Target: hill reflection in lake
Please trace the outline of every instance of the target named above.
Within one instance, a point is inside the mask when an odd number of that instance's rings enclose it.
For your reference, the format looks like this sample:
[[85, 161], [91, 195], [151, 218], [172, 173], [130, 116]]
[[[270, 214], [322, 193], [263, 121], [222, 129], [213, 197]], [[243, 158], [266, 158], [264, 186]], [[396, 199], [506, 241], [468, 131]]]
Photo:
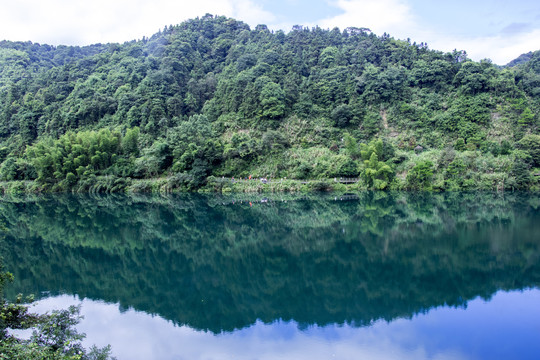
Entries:
[[5, 265], [18, 279], [9, 296], [18, 292], [38, 294], [41, 298], [59, 294], [75, 294], [80, 297], [120, 304], [123, 309], [133, 309], [160, 316], [177, 324], [218, 334], [244, 328], [257, 322], [294, 321], [301, 330], [313, 325], [346, 324], [355, 327], [372, 324], [379, 319], [410, 318], [438, 306], [465, 307], [468, 301], [477, 297], [488, 299], [499, 290], [516, 290], [539, 287], [540, 281], [540, 197], [534, 194], [450, 193], [440, 194], [367, 192], [343, 198], [335, 195], [311, 195], [302, 197], [280, 194], [264, 197], [258, 195], [210, 196], [188, 194], [163, 197], [136, 195], [84, 196], [64, 195], [2, 199], [0, 214], [8, 229], [4, 251]]
[[[258, 320], [255, 324], [240, 330], [217, 334], [195, 330], [187, 326], [176, 326], [160, 317], [132, 310], [118, 311], [118, 305], [87, 299], [82, 300], [82, 311], [85, 318], [78, 328], [89, 335], [85, 345], [97, 344], [101, 346], [112, 344], [114, 355], [121, 360], [178, 359], [200, 360], [219, 359], [252, 360], [288, 359], [303, 360], [317, 360], [338, 359], [342, 360], [375, 359], [423, 360], [432, 359], [509, 359], [534, 360], [540, 351], [538, 339], [540, 332], [540, 289], [520, 291], [498, 292], [488, 301], [477, 298], [468, 302], [466, 309], [442, 307], [431, 309], [428, 313], [416, 315], [410, 319], [396, 319], [391, 322], [379, 320], [368, 326], [358, 328], [348, 325], [307, 326], [300, 330], [296, 322], [277, 320], [267, 325]], [[65, 308], [70, 304], [79, 304], [81, 300], [72, 296], [60, 295], [47, 298], [39, 302], [36, 308], [40, 311]]]

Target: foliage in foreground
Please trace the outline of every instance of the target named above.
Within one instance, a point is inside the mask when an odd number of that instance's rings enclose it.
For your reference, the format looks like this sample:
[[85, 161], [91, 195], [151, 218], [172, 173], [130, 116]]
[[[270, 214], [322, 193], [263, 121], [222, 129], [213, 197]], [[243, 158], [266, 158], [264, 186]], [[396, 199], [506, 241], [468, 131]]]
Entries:
[[[34, 314], [29, 311], [29, 305], [23, 303], [23, 298], [19, 295], [14, 303], [7, 301], [3, 295], [4, 286], [13, 280], [13, 276], [9, 273], [3, 271], [3, 266], [0, 258], [0, 360], [22, 359], [27, 360], [57, 360], [100, 360], [115, 359], [110, 357], [110, 346], [99, 349], [94, 346], [89, 350], [84, 349], [81, 342], [86, 335], [77, 332], [75, 327], [82, 318], [80, 314], [80, 307], [72, 306], [64, 310], [58, 310], [42, 315]], [[12, 334], [9, 330], [24, 330], [33, 329], [32, 334], [29, 339], [22, 339]], [[24, 299], [25, 302], [32, 301], [31, 297]]]

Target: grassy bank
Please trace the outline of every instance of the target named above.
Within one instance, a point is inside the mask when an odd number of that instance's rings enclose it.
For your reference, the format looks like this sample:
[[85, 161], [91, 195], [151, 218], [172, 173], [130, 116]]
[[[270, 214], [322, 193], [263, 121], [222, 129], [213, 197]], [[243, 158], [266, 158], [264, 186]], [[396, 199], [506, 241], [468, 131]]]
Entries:
[[[278, 179], [265, 182], [258, 180], [234, 180], [226, 178], [209, 177], [205, 185], [197, 189], [192, 189], [178, 182], [178, 178], [174, 176], [148, 179], [97, 178], [95, 183], [81, 187], [75, 187], [67, 192], [80, 193], [172, 193], [189, 192], [212, 193], [266, 193], [289, 192], [315, 192], [320, 191], [349, 192], [369, 190], [368, 185], [361, 179], [353, 183], [342, 183], [335, 179], [304, 180], [290, 179]], [[479, 175], [477, 179], [472, 179], [458, 187], [451, 183], [446, 182], [443, 176], [435, 174], [429, 184], [421, 189], [410, 188], [406, 178], [398, 174], [385, 190], [417, 190], [438, 192], [443, 191], [513, 191], [519, 189], [512, 186], [512, 179], [497, 173], [488, 173]], [[57, 187], [40, 184], [36, 181], [2, 181], [0, 185], [0, 194], [46, 193], [65, 192], [67, 191]], [[533, 191], [540, 191], [540, 176], [531, 175], [532, 183], [528, 190]]]

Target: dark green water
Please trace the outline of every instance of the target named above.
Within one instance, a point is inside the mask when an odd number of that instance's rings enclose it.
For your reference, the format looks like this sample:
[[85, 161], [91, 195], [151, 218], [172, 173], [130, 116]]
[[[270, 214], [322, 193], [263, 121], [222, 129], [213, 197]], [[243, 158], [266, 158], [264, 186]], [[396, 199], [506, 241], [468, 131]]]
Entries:
[[[239, 358], [238, 343], [249, 349], [244, 358], [276, 358], [267, 351], [276, 339], [285, 341], [291, 349], [302, 346], [306, 351], [284, 353], [283, 358], [317, 358], [310, 350], [326, 344], [343, 358], [384, 354], [386, 358], [402, 358], [390, 345], [403, 348], [403, 335], [388, 339], [390, 333], [411, 334], [425, 321], [429, 329], [407, 338], [405, 353], [414, 358], [431, 358], [441, 355], [451, 358], [535, 358], [540, 352], [540, 214], [540, 197], [536, 194], [451, 193], [447, 194], [381, 193], [368, 192], [345, 197], [333, 195], [273, 195], [266, 197], [255, 195], [218, 196], [184, 195], [165, 197], [139, 196], [60, 196], [4, 198], [0, 204], [0, 218], [8, 229], [3, 250], [6, 268], [16, 276], [16, 283], [7, 291], [8, 297], [20, 292], [36, 294], [46, 305], [64, 304], [71, 295], [84, 300], [91, 312], [85, 315], [103, 323], [85, 328], [91, 342], [100, 342], [92, 331], [107, 332], [105, 322], [114, 320], [113, 332], [133, 332], [111, 343], [119, 359], [134, 357], [122, 340], [143, 337], [146, 351], [136, 352], [143, 358]], [[207, 339], [177, 353], [171, 344], [204, 335]], [[369, 351], [367, 346], [339, 352], [372, 337], [371, 345], [384, 338], [384, 344]], [[220, 345], [218, 353], [205, 353], [210, 343]], [[320, 337], [317, 347], [304, 341]], [[160, 332], [159, 340], [147, 341]], [[265, 334], [253, 340], [250, 334]], [[438, 341], [428, 334], [440, 334]], [[176, 334], [169, 342], [166, 334]], [[325, 354], [322, 348], [316, 354]]]

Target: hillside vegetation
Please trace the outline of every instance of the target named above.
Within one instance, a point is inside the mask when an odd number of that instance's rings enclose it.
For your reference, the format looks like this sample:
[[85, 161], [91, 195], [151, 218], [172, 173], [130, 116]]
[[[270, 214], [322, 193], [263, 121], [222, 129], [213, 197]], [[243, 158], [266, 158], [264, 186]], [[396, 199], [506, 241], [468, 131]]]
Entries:
[[149, 38], [123, 43], [80, 47], [39, 45], [29, 42], [0, 42], [0, 173], [1, 189], [31, 191], [117, 191], [231, 189], [231, 178], [259, 177], [321, 181], [321, 188], [331, 188], [336, 177], [359, 177], [355, 188], [434, 190], [491, 189], [538, 189], [540, 160], [539, 114], [540, 110], [540, 52], [531, 53], [503, 69], [487, 60], [472, 62], [463, 50], [445, 53], [428, 49], [427, 45], [394, 39], [385, 33], [380, 37], [363, 28], [331, 29], [294, 27], [289, 33], [269, 31], [263, 24], [251, 29], [246, 24], [230, 18], [208, 15], [166, 28]]

